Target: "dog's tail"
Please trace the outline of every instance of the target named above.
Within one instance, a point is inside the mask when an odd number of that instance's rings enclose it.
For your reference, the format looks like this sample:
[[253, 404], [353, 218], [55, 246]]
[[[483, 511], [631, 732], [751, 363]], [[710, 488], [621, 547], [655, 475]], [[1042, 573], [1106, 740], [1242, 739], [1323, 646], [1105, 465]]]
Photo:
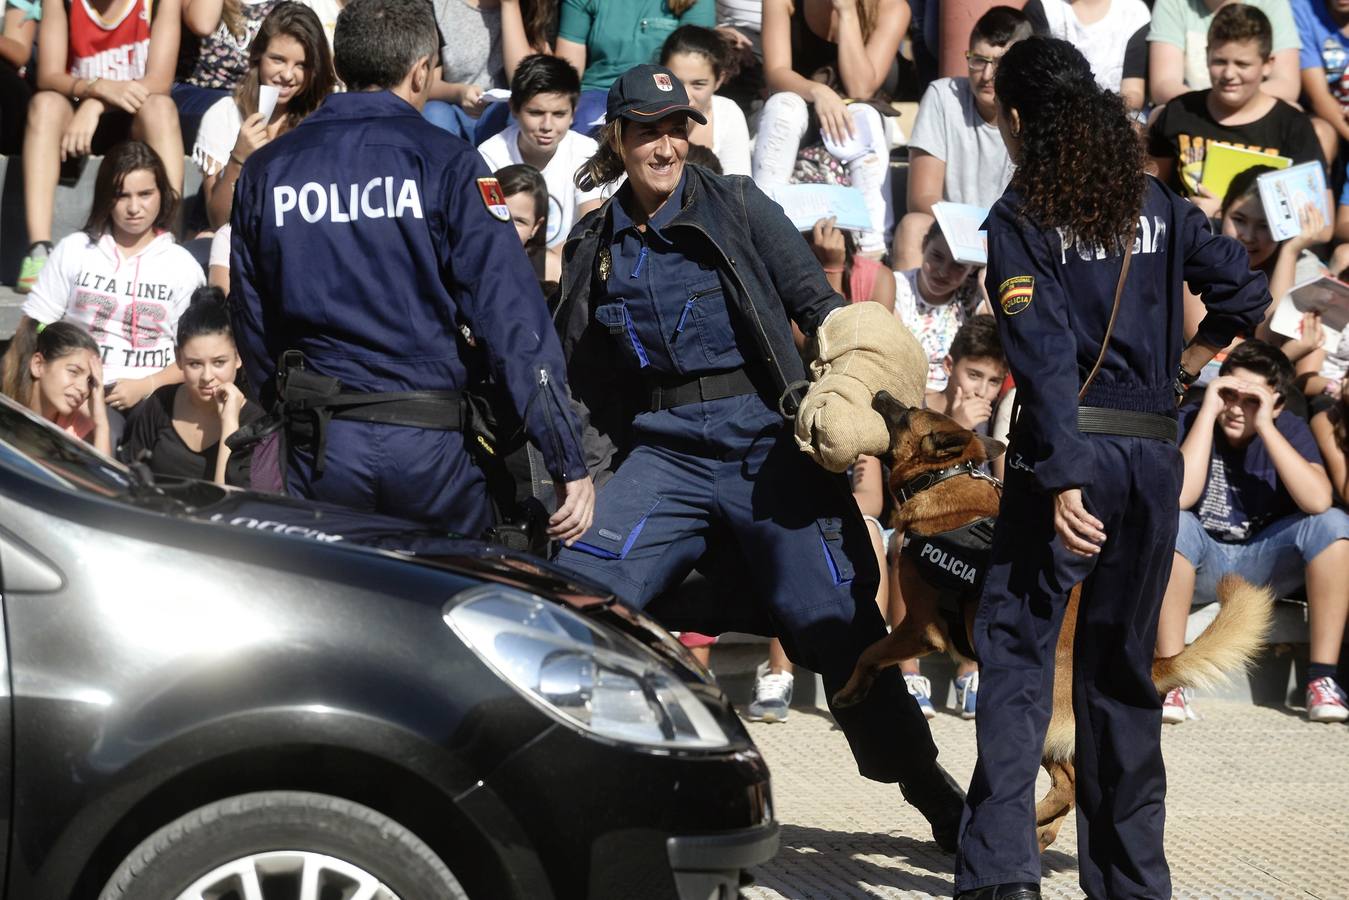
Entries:
[[1164, 694], [1177, 687], [1211, 688], [1249, 665], [1262, 646], [1271, 625], [1274, 595], [1268, 588], [1257, 587], [1237, 575], [1227, 574], [1218, 583], [1217, 596], [1221, 606], [1214, 620], [1183, 652], [1172, 657], [1155, 659], [1153, 667], [1153, 680], [1159, 693]]

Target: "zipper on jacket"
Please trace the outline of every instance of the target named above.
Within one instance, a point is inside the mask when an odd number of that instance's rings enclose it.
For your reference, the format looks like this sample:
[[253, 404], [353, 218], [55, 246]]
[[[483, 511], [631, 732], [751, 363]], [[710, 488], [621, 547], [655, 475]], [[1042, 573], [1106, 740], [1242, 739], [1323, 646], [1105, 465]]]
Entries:
[[639, 362], [639, 368], [646, 368], [651, 364], [646, 351], [636, 331], [632, 317], [625, 301], [621, 305], [623, 309], [625, 327], [631, 344]]
[[675, 336], [679, 335], [684, 330], [688, 317], [697, 301], [703, 297], [713, 294], [721, 290], [720, 286], [696, 292], [690, 295], [683, 308], [674, 331]]
[[[563, 422], [567, 422], [567, 411], [560, 401], [546, 368], [540, 368], [538, 381], [539, 391], [544, 397], [544, 416], [548, 424], [553, 443], [560, 474], [558, 477], [563, 484], [566, 480], [565, 461], [565, 450], [557, 416], [561, 416]], [[573, 433], [572, 438], [583, 467], [585, 464], [584, 448], [580, 436]]]

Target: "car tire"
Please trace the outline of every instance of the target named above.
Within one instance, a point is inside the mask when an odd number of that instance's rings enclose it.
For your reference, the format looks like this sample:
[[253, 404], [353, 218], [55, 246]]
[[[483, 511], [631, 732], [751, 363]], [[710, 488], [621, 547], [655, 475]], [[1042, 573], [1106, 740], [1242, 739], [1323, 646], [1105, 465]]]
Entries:
[[[126, 857], [101, 891], [100, 900], [164, 900], [178, 897], [197, 882], [237, 865], [249, 867], [260, 861], [274, 867], [280, 862], [288, 867], [298, 857], [328, 873], [323, 876], [342, 880], [346, 865], [378, 882], [400, 900], [468, 900], [459, 882], [429, 846], [408, 829], [373, 809], [333, 796], [309, 792], [269, 791], [230, 797], [191, 811], [151, 834]], [[297, 896], [295, 885], [281, 888], [277, 896]], [[381, 890], [376, 897], [390, 896]]]

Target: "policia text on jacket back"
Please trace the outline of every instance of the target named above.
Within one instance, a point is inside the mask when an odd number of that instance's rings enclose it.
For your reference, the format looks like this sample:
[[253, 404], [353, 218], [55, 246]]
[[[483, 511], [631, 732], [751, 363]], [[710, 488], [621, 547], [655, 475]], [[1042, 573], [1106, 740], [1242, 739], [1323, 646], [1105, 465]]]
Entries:
[[[269, 407], [281, 399], [288, 440], [285, 482], [290, 493], [416, 519], [469, 535], [481, 534], [492, 523], [484, 476], [465, 450], [463, 391], [491, 378], [503, 389], [544, 458], [558, 491], [560, 508], [551, 521], [550, 535], [568, 541], [586, 530], [594, 501], [568, 396], [561, 353], [545, 304], [513, 228], [501, 189], [473, 148], [422, 119], [438, 51], [435, 21], [425, 0], [354, 0], [343, 9], [334, 35], [336, 71], [349, 90], [332, 96], [300, 126], [251, 156], [237, 182], [233, 216], [231, 305], [239, 348], [248, 375]], [[483, 363], [470, 356], [460, 329], [466, 324], [485, 351]], [[304, 366], [304, 374], [277, 371], [282, 356]]]

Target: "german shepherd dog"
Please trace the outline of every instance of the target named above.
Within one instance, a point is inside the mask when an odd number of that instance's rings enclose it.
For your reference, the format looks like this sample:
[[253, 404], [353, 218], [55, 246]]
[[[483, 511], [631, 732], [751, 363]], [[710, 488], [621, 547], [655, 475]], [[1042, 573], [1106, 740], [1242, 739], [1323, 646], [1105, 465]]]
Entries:
[[[959, 656], [972, 656], [974, 615], [978, 597], [973, 589], [958, 596], [959, 615], [954, 624], [965, 632], [954, 637], [940, 608], [941, 592], [923, 575], [921, 566], [892, 546], [888, 565], [892, 597], [897, 590], [906, 604], [906, 619], [862, 654], [850, 680], [832, 699], [840, 707], [856, 704], [865, 696], [880, 669], [933, 652], [955, 652]], [[1160, 695], [1176, 687], [1209, 687], [1249, 664], [1264, 642], [1272, 616], [1272, 593], [1229, 574], [1218, 585], [1220, 612], [1204, 633], [1178, 656], [1155, 659], [1152, 678]], [[879, 392], [872, 405], [886, 421], [890, 434], [890, 473], [888, 487], [894, 500], [905, 486], [926, 473], [936, 473], [967, 462], [974, 467], [1004, 452], [1002, 444], [964, 429], [943, 414], [906, 407], [885, 392]], [[1074, 769], [1075, 725], [1072, 701], [1073, 644], [1081, 584], [1070, 593], [1056, 649], [1052, 715], [1046, 735], [1042, 764], [1051, 777], [1050, 791], [1036, 806], [1037, 836], [1042, 851], [1052, 843], [1074, 803]], [[891, 525], [909, 535], [939, 535], [999, 513], [1000, 487], [993, 479], [960, 475], [943, 479], [895, 504]]]

